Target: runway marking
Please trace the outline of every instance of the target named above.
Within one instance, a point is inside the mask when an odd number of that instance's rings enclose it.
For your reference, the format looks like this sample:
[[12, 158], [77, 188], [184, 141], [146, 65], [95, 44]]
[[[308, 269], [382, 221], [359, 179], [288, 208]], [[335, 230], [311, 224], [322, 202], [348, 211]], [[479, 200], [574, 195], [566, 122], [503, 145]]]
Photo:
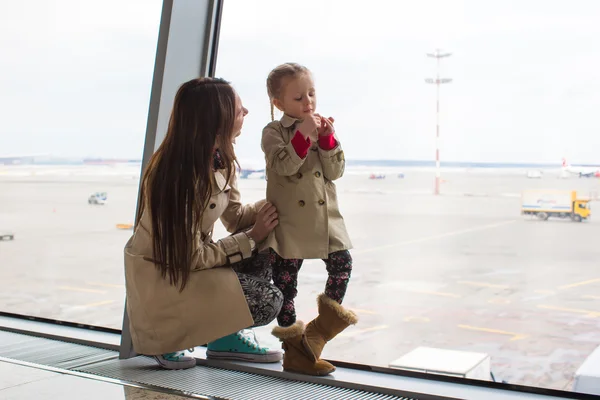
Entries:
[[357, 249], [358, 250], [353, 250], [353, 254], [362, 254], [395, 247], [400, 247], [412, 244], [420, 243], [432, 240], [434, 240], [475, 232], [496, 228], [514, 223], [518, 220], [510, 220], [498, 223], [485, 225], [461, 230], [453, 231], [437, 235], [430, 236], [386, 245], [379, 246], [368, 249], [363, 250]]
[[537, 294], [555, 294], [555, 292], [551, 290], [535, 290], [534, 292]]
[[378, 315], [380, 315], [380, 313], [368, 310], [361, 309], [357, 309], [351, 308], [350, 310], [356, 313], [361, 314]]
[[409, 292], [413, 293], [422, 294], [426, 294], [430, 295], [446, 297], [456, 298], [460, 298], [463, 297], [457, 294], [442, 292], [431, 291], [419, 290], [409, 290]]
[[538, 305], [537, 307], [539, 308], [557, 311], [567, 312], [571, 313], [580, 314], [584, 314], [589, 317], [594, 317], [592, 318], [600, 317], [600, 311], [596, 311], [580, 309], [566, 308], [547, 305]]
[[123, 285], [113, 284], [109, 284], [93, 282], [86, 282], [87, 285], [96, 286], [106, 287], [113, 288], [123, 289], [126, 287]]
[[487, 287], [494, 288], [507, 289], [510, 287], [506, 285], [501, 285], [488, 283], [484, 282], [462, 281], [459, 281], [456, 283], [466, 285], [482, 287]]
[[426, 317], [418, 316], [407, 316], [409, 317], [405, 317], [404, 320], [406, 322], [430, 322], [430, 319]]
[[494, 329], [489, 328], [477, 327], [466, 325], [458, 325], [458, 327], [464, 329], [477, 331], [498, 334], [503, 335], [512, 336], [510, 340], [511, 341], [521, 340], [522, 339], [527, 337], [527, 335], [510, 332]]
[[344, 332], [337, 336], [348, 337], [352, 337], [357, 336], [361, 334], [375, 331], [387, 329], [389, 327], [386, 325], [380, 325], [376, 326], [359, 330], [350, 331], [348, 332]]
[[495, 304], [509, 304], [512, 302], [508, 299], [502, 298], [493, 298], [489, 300], [488, 299], [488, 303]]
[[589, 295], [585, 295], [583, 296], [582, 297], [582, 298], [598, 300], [600, 300], [600, 296]]
[[558, 288], [562, 290], [580, 286], [586, 285], [598, 282], [600, 282], [600, 278], [595, 278], [597, 279], [593, 279], [585, 281], [575, 283], [561, 286]]
[[62, 286], [58, 289], [69, 291], [81, 292], [92, 293], [106, 294], [106, 291], [104, 291], [93, 289], [78, 288], [74, 287], [64, 286]]
[[116, 301], [114, 300], [105, 300], [107, 301], [102, 301], [94, 303], [90, 303], [83, 306], [84, 307], [89, 308], [93, 307], [97, 307], [114, 303]]

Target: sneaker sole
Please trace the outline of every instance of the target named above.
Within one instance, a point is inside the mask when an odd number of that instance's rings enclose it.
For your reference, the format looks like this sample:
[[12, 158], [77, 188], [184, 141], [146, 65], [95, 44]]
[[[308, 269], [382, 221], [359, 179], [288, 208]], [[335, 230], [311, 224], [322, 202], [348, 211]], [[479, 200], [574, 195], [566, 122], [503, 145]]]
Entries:
[[183, 362], [169, 361], [168, 360], [162, 361], [155, 357], [153, 357], [155, 361], [159, 364], [159, 366], [165, 369], [172, 370], [177, 370], [188, 369], [192, 368], [196, 366], [196, 362], [195, 360], [187, 362]]
[[244, 353], [220, 352], [208, 350], [206, 351], [207, 359], [219, 360], [238, 361], [260, 363], [275, 363], [281, 361], [284, 356], [280, 353], [276, 353], [261, 355], [259, 355]]

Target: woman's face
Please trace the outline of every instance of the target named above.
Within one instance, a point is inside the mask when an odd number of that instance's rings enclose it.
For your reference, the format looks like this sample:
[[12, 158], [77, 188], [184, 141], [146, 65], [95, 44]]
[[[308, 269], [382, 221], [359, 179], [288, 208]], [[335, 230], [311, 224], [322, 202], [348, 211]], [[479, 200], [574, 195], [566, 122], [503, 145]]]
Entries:
[[232, 134], [232, 142], [235, 143], [237, 137], [240, 136], [245, 116], [248, 114], [248, 110], [243, 106], [242, 101], [236, 91], [235, 96], [236, 96], [235, 107], [235, 115], [234, 126]]

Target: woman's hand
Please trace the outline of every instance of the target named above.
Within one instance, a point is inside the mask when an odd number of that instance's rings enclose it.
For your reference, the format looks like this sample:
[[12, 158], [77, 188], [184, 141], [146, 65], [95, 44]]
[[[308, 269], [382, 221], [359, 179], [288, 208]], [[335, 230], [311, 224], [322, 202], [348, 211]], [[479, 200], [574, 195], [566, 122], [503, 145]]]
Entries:
[[271, 203], [267, 202], [260, 209], [257, 214], [256, 221], [253, 227], [248, 231], [248, 235], [256, 242], [261, 242], [266, 239], [269, 234], [278, 224], [278, 216], [276, 208]]

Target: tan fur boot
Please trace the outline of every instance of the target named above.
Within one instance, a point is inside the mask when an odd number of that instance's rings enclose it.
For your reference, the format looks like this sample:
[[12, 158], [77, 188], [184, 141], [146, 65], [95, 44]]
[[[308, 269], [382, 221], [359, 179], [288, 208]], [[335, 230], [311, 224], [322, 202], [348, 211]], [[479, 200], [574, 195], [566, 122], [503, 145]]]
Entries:
[[312, 360], [306, 352], [302, 343], [302, 339], [304, 331], [304, 322], [298, 321], [290, 327], [275, 327], [271, 333], [283, 343], [283, 347], [285, 351], [283, 359], [283, 369], [286, 371], [310, 375], [323, 376], [335, 371], [335, 367], [327, 361], [321, 360]]
[[354, 325], [358, 322], [358, 318], [354, 312], [350, 310], [346, 310], [343, 306], [323, 293], [318, 296], [318, 309], [319, 315], [307, 325], [303, 339], [303, 344], [311, 360], [315, 361], [319, 360], [323, 349], [326, 343], [331, 340], [350, 325]]

